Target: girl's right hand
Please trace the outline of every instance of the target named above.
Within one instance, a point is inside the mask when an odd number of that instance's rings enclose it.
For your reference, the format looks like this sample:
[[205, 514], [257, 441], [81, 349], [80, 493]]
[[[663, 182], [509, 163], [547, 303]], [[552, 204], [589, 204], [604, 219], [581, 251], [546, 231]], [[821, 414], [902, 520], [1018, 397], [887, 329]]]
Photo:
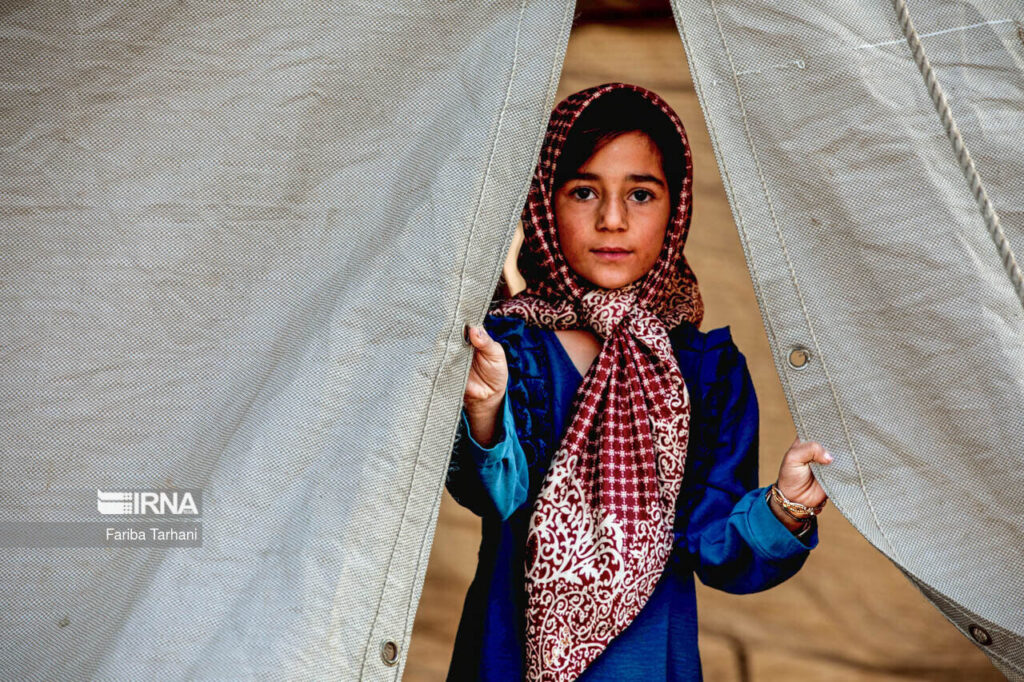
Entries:
[[483, 326], [470, 328], [469, 340], [474, 347], [474, 355], [464, 396], [464, 404], [467, 410], [477, 411], [490, 407], [496, 409], [505, 393], [508, 375], [508, 371], [506, 357], [502, 346], [488, 335]]
[[489, 336], [482, 326], [470, 329], [469, 339], [475, 349], [469, 377], [464, 395], [464, 409], [472, 436], [483, 447], [492, 447], [496, 440], [498, 411], [505, 393], [508, 373], [507, 363], [503, 347]]

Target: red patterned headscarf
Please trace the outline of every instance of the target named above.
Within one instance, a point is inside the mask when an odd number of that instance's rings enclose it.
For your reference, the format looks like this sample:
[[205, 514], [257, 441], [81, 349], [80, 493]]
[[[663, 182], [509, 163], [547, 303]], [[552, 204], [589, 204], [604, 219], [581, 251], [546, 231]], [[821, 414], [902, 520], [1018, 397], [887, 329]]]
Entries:
[[[704, 314], [696, 278], [682, 255], [691, 217], [692, 160], [684, 128], [676, 113], [657, 94], [632, 84], [610, 83], [572, 94], [554, 109], [523, 214], [525, 237], [518, 264], [528, 288], [497, 306], [492, 314], [524, 318], [530, 325], [551, 329], [590, 329], [604, 342], [574, 398], [569, 427], [556, 451], [533, 508], [527, 536], [526, 569], [527, 610], [526, 617], [527, 680], [574, 680], [628, 626], [646, 603], [663, 572], [672, 548], [675, 506], [683, 475], [690, 420], [689, 396], [667, 333], [685, 319], [698, 326]], [[634, 92], [663, 112], [682, 141], [682, 178], [659, 257], [651, 270], [637, 281], [619, 289], [601, 289], [589, 283], [570, 268], [560, 248], [554, 215], [554, 172], [568, 134], [585, 109], [603, 96], [622, 90]]]

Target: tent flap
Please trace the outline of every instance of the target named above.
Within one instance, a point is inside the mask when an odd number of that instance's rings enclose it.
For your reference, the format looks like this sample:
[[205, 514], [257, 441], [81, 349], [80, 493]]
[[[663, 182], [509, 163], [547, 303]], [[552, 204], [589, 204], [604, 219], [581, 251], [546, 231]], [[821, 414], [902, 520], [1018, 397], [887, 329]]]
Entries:
[[[895, 562], [967, 637], [983, 628], [991, 635], [982, 649], [1004, 669], [1024, 674], [1024, 574], [1018, 569], [1024, 522], [1018, 491], [1024, 488], [1018, 441], [1024, 410], [1024, 314], [889, 2], [767, 4], [753, 1], [675, 0], [673, 5], [780, 376], [800, 437], [825, 443], [837, 461], [817, 473], [837, 507], [871, 543]], [[943, 0], [909, 4], [912, 19], [1013, 248], [1024, 249], [1024, 175], [1017, 150], [1024, 125], [1024, 82], [1020, 81], [1022, 7], [999, 2]]]
[[[573, 2], [318, 3], [316, 2], [15, 3], [0, 12], [4, 49], [0, 118], [0, 465], [0, 535], [15, 546], [0, 553], [0, 677], [10, 679], [255, 677], [397, 679], [403, 667], [470, 357], [460, 330], [482, 319], [514, 228], [553, 101], [572, 18]], [[97, 540], [79, 526], [47, 526], [82, 537], [42, 538], [24, 524], [154, 524], [152, 517], [103, 516], [97, 492], [186, 491], [202, 492], [200, 546], [166, 547]]]

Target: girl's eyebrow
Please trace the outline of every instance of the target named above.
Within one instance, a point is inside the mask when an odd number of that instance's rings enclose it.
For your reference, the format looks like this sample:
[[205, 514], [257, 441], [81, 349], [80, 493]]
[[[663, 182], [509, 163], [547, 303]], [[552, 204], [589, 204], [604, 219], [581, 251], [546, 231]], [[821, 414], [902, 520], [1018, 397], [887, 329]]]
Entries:
[[[653, 183], [663, 188], [666, 187], [665, 183], [657, 177], [647, 174], [634, 174], [626, 175], [626, 179], [631, 182], [648, 182]], [[568, 179], [573, 180], [593, 180], [595, 181], [600, 179], [598, 175], [590, 172], [576, 172]]]
[[665, 189], [665, 183], [656, 177], [648, 174], [630, 174], [626, 178], [633, 182], [648, 182], [656, 184]]

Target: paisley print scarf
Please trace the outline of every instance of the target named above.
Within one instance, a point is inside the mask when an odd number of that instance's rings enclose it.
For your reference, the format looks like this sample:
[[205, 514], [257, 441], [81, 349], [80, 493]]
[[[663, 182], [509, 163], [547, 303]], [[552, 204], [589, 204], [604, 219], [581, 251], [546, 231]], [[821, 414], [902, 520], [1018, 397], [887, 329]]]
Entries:
[[[610, 83], [572, 94], [554, 109], [523, 213], [525, 237], [518, 265], [528, 284], [523, 292], [496, 305], [491, 314], [524, 318], [532, 326], [550, 329], [590, 329], [603, 344], [575, 396], [568, 428], [557, 448], [534, 505], [528, 529], [526, 556], [526, 643], [528, 680], [574, 680], [629, 624], [647, 602], [663, 571], [672, 548], [675, 505], [681, 485], [688, 440], [690, 412], [689, 395], [669, 341], [668, 331], [685, 319], [699, 326], [704, 310], [696, 278], [682, 255], [691, 215], [692, 160], [683, 125], [673, 110], [657, 94], [632, 84]], [[584, 110], [600, 98], [621, 90], [630, 90], [659, 108], [671, 123], [683, 144], [682, 178], [660, 255], [652, 269], [637, 281], [619, 289], [598, 289], [571, 270], [560, 248], [554, 217], [554, 173], [567, 135]]]

